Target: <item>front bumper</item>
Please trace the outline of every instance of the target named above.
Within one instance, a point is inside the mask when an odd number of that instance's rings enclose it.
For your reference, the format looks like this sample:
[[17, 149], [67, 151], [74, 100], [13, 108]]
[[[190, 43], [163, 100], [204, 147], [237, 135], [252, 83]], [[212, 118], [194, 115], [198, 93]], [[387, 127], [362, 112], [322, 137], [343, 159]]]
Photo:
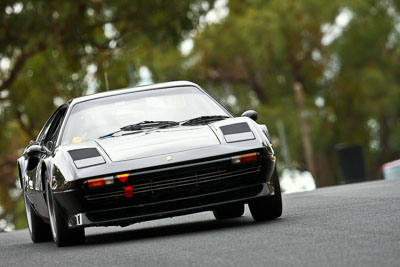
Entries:
[[[233, 203], [246, 203], [255, 198], [271, 195], [275, 192], [269, 184], [270, 179], [275, 163], [263, 150], [259, 150], [257, 162], [233, 164], [231, 159], [232, 155], [183, 164], [179, 164], [172, 167], [132, 171], [126, 183], [116, 180], [114, 185], [100, 188], [88, 188], [85, 180], [80, 184], [79, 188], [62, 191], [55, 191], [54, 195], [56, 202], [64, 215], [65, 220], [70, 228], [94, 226], [119, 225], [126, 225], [137, 222], [182, 215], [215, 209], [221, 206]], [[134, 196], [129, 198], [125, 197], [123, 191], [128, 184], [134, 188]]]
[[212, 210], [225, 205], [236, 203], [246, 203], [253, 199], [273, 194], [273, 190], [269, 184], [264, 183], [248, 186], [197, 196], [183, 198], [160, 202], [139, 205], [135, 206], [104, 210], [81, 213], [76, 214], [70, 217], [67, 224], [71, 228], [95, 226], [122, 225], [122, 226], [132, 224], [132, 223], [183, 215], [205, 211]]

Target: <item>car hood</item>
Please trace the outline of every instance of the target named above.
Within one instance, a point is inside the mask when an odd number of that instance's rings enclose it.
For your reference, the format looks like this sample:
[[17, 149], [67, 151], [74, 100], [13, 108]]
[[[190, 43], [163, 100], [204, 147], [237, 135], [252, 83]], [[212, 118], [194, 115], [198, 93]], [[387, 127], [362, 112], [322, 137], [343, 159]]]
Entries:
[[108, 138], [106, 139], [98, 139], [95, 141], [106, 153], [113, 162], [123, 161], [174, 153], [184, 151], [213, 146], [221, 144], [219, 140], [213, 131], [207, 124], [203, 126], [186, 126], [164, 129], [157, 129], [149, 131], [129, 134], [124, 136]]

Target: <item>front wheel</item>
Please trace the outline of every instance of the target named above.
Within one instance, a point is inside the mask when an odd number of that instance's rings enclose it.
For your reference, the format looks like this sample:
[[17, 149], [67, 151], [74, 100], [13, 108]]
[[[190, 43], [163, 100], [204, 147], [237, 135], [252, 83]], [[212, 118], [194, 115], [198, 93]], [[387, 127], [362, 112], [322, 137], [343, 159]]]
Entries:
[[62, 217], [59, 209], [57, 205], [54, 200], [54, 197], [51, 191], [49, 184], [47, 182], [46, 190], [46, 194], [48, 206], [49, 215], [50, 219], [51, 230], [53, 238], [56, 243], [58, 247], [73, 245], [84, 243], [85, 236], [84, 232], [84, 228], [69, 229], [66, 222]]
[[32, 207], [31, 204], [26, 195], [26, 192], [24, 192], [24, 197], [25, 207], [28, 225], [29, 230], [31, 238], [34, 243], [38, 243], [52, 241], [52, 237], [50, 227], [50, 225], [44, 222], [36, 213]]
[[254, 200], [249, 203], [249, 208], [253, 218], [256, 221], [261, 221], [274, 219], [280, 217], [282, 213], [282, 202], [281, 193], [278, 174], [275, 167], [272, 177], [272, 181], [271, 181], [275, 191], [275, 194], [272, 196], [268, 196], [260, 198]]

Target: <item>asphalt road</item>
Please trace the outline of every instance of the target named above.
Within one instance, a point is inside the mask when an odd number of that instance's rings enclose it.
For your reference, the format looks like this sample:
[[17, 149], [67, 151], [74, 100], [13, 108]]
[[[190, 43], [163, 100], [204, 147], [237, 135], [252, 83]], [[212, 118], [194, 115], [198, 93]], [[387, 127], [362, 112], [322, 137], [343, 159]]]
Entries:
[[400, 180], [394, 180], [345, 185], [320, 189], [310, 192], [284, 195], [284, 213], [280, 219], [264, 223], [254, 223], [247, 209], [244, 217], [221, 222], [215, 221], [212, 214], [208, 212], [138, 224], [127, 227], [90, 228], [86, 230], [86, 243], [76, 247], [57, 248], [54, 243], [32, 244], [27, 230], [23, 230], [0, 234], [0, 266], [53, 266], [74, 266], [78, 265], [111, 266], [117, 265], [144, 266], [311, 266], [400, 266]]

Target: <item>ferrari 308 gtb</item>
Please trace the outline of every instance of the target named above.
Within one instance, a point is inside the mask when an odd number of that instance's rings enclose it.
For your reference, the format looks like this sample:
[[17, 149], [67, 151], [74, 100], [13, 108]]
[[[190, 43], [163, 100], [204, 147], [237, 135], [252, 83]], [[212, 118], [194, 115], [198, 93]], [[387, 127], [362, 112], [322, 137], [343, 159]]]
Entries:
[[255, 111], [247, 111], [240, 117], [234, 117], [220, 104], [196, 84], [182, 81], [165, 83], [100, 93], [73, 99], [59, 107], [45, 124], [35, 141], [31, 141], [17, 161], [20, 181], [24, 196], [26, 211], [31, 238], [34, 243], [54, 240], [59, 247], [85, 242], [84, 227], [116, 225], [124, 226], [137, 222], [212, 210], [217, 220], [239, 217], [244, 214], [244, 205], [248, 204], [253, 218], [257, 221], [277, 218], [283, 213], [279, 181], [275, 167], [275, 158], [267, 127], [256, 123], [257, 115]]

